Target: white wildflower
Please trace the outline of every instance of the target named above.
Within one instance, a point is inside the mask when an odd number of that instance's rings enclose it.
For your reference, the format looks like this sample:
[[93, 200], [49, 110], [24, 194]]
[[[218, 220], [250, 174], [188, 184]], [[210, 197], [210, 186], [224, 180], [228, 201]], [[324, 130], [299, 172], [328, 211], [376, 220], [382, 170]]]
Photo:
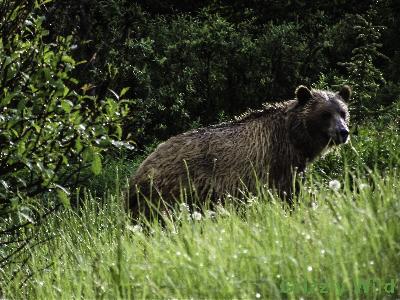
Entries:
[[341, 185], [339, 181], [335, 179], [336, 180], [331, 180], [329, 183], [329, 188], [333, 190], [334, 191], [338, 191], [340, 189]]
[[132, 232], [137, 233], [142, 232], [143, 230], [143, 229], [141, 225], [137, 225], [131, 226], [132, 225], [127, 225], [126, 228]]
[[196, 212], [193, 212], [192, 216], [193, 220], [198, 221], [200, 221], [202, 218], [202, 214], [200, 212], [194, 211]]
[[182, 203], [178, 206], [180, 207], [180, 211], [183, 212], [189, 212], [189, 207], [186, 203]]
[[311, 207], [314, 211], [315, 210], [318, 208], [318, 203], [316, 201], [312, 201], [311, 203]]
[[205, 217], [209, 219], [215, 218], [216, 214], [214, 211], [210, 210], [206, 210], [205, 213]]

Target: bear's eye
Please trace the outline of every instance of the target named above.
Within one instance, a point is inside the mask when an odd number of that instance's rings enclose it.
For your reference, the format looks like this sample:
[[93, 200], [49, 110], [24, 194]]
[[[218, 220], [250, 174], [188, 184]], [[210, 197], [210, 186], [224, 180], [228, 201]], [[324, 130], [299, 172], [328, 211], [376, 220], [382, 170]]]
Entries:
[[346, 115], [345, 111], [340, 111], [340, 116], [344, 119], [346, 119]]

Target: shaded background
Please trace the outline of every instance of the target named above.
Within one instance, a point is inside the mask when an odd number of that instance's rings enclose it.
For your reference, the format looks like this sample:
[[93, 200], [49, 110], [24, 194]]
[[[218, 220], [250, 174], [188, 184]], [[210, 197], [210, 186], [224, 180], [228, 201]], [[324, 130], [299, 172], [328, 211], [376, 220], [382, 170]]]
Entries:
[[127, 96], [132, 99], [130, 120], [124, 124], [124, 136], [130, 136], [136, 143], [139, 150], [155, 140], [164, 140], [170, 136], [188, 129], [228, 119], [249, 107], [256, 108], [266, 101], [276, 101], [292, 98], [297, 85], [302, 84], [315, 87], [336, 89], [343, 83], [351, 84], [355, 91], [352, 107], [353, 122], [364, 119], [383, 107], [389, 107], [400, 95], [400, 40], [399, 23], [400, 3], [394, 0], [372, 1], [235, 1], [131, 1], [123, 0], [101, 1], [88, 0], [80, 1], [60, 0], [48, 7], [46, 21], [51, 31], [49, 40], [55, 36], [73, 34], [77, 47], [73, 53], [80, 60], [87, 61], [76, 70], [75, 76], [82, 82], [93, 86], [92, 93], [102, 98], [108, 93], [108, 89], [119, 90], [129, 86]]

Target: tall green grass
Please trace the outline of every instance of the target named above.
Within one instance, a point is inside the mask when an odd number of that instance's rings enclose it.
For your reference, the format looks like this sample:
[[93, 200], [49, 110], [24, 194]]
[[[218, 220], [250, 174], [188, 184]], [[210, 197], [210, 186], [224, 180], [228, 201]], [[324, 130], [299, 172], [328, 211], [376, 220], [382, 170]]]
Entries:
[[[202, 212], [201, 219], [199, 214], [180, 209], [181, 221], [162, 227], [153, 222], [145, 231], [131, 222], [123, 210], [122, 200], [118, 193], [108, 194], [100, 199], [87, 194], [80, 208], [61, 212], [47, 222], [38, 235], [56, 234], [53, 239], [32, 249], [32, 258], [27, 266], [32, 273], [28, 279], [24, 273], [19, 273], [2, 289], [6, 298], [55, 299], [139, 298], [162, 299], [168, 298], [223, 299], [237, 298], [252, 299], [376, 299], [400, 297], [400, 203], [399, 199], [400, 191], [397, 151], [398, 137], [388, 136], [386, 149], [390, 162], [382, 169], [379, 164], [369, 165], [365, 163], [382, 144], [360, 149], [360, 142], [356, 139], [338, 154], [331, 155], [311, 169], [298, 197], [299, 202], [294, 211], [283, 210], [281, 202], [262, 187], [260, 194], [247, 197], [245, 204], [215, 209], [215, 214]], [[328, 175], [330, 163], [343, 166]], [[390, 146], [394, 139], [395, 147]]]

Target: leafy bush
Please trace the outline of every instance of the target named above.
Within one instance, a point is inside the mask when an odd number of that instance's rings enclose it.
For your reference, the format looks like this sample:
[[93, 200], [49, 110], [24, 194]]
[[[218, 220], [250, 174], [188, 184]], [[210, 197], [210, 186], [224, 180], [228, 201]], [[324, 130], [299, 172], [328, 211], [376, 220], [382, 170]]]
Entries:
[[120, 123], [126, 115], [125, 101], [120, 97], [127, 89], [114, 97], [100, 100], [93, 96], [86, 95], [84, 85], [83, 92], [79, 91], [78, 81], [71, 77], [71, 72], [78, 63], [70, 56], [71, 48], [71, 37], [57, 37], [53, 42], [44, 42], [48, 33], [43, 26], [44, 18], [40, 16], [41, 5], [48, 1], [0, 1], [0, 26], [1, 30], [0, 43], [0, 214], [2, 220], [0, 227], [0, 269], [5, 270], [9, 268], [16, 274], [24, 268], [31, 255], [29, 251], [22, 251], [52, 238], [52, 233], [42, 240], [37, 240], [36, 232], [45, 217], [51, 215], [60, 204], [70, 205], [70, 193], [74, 191], [90, 176], [101, 174], [103, 155], [106, 150], [127, 145], [119, 141], [122, 133]]
[[[115, 140], [121, 137], [121, 129], [118, 123], [127, 112], [122, 108], [123, 103], [110, 98], [100, 101], [94, 97], [78, 93], [76, 89], [78, 82], [69, 75], [77, 63], [70, 55], [71, 45], [71, 38], [58, 37], [52, 44], [43, 42], [47, 32], [42, 26], [43, 18], [31, 13], [24, 19], [19, 21], [18, 27], [10, 28], [10, 32], [4, 32], [0, 41], [0, 58], [2, 62], [0, 69], [1, 88], [0, 93], [0, 138], [2, 146], [0, 161], [0, 199], [3, 208], [21, 199], [23, 195], [34, 196], [46, 191], [56, 191], [63, 201], [67, 200], [67, 188], [74, 187], [82, 180], [81, 175], [84, 169], [90, 167], [94, 174], [99, 174], [101, 170], [102, 150], [112, 145], [118, 145]], [[14, 21], [16, 14], [6, 14], [1, 18], [2, 24]], [[24, 8], [16, 4], [10, 10], [18, 11]]]

